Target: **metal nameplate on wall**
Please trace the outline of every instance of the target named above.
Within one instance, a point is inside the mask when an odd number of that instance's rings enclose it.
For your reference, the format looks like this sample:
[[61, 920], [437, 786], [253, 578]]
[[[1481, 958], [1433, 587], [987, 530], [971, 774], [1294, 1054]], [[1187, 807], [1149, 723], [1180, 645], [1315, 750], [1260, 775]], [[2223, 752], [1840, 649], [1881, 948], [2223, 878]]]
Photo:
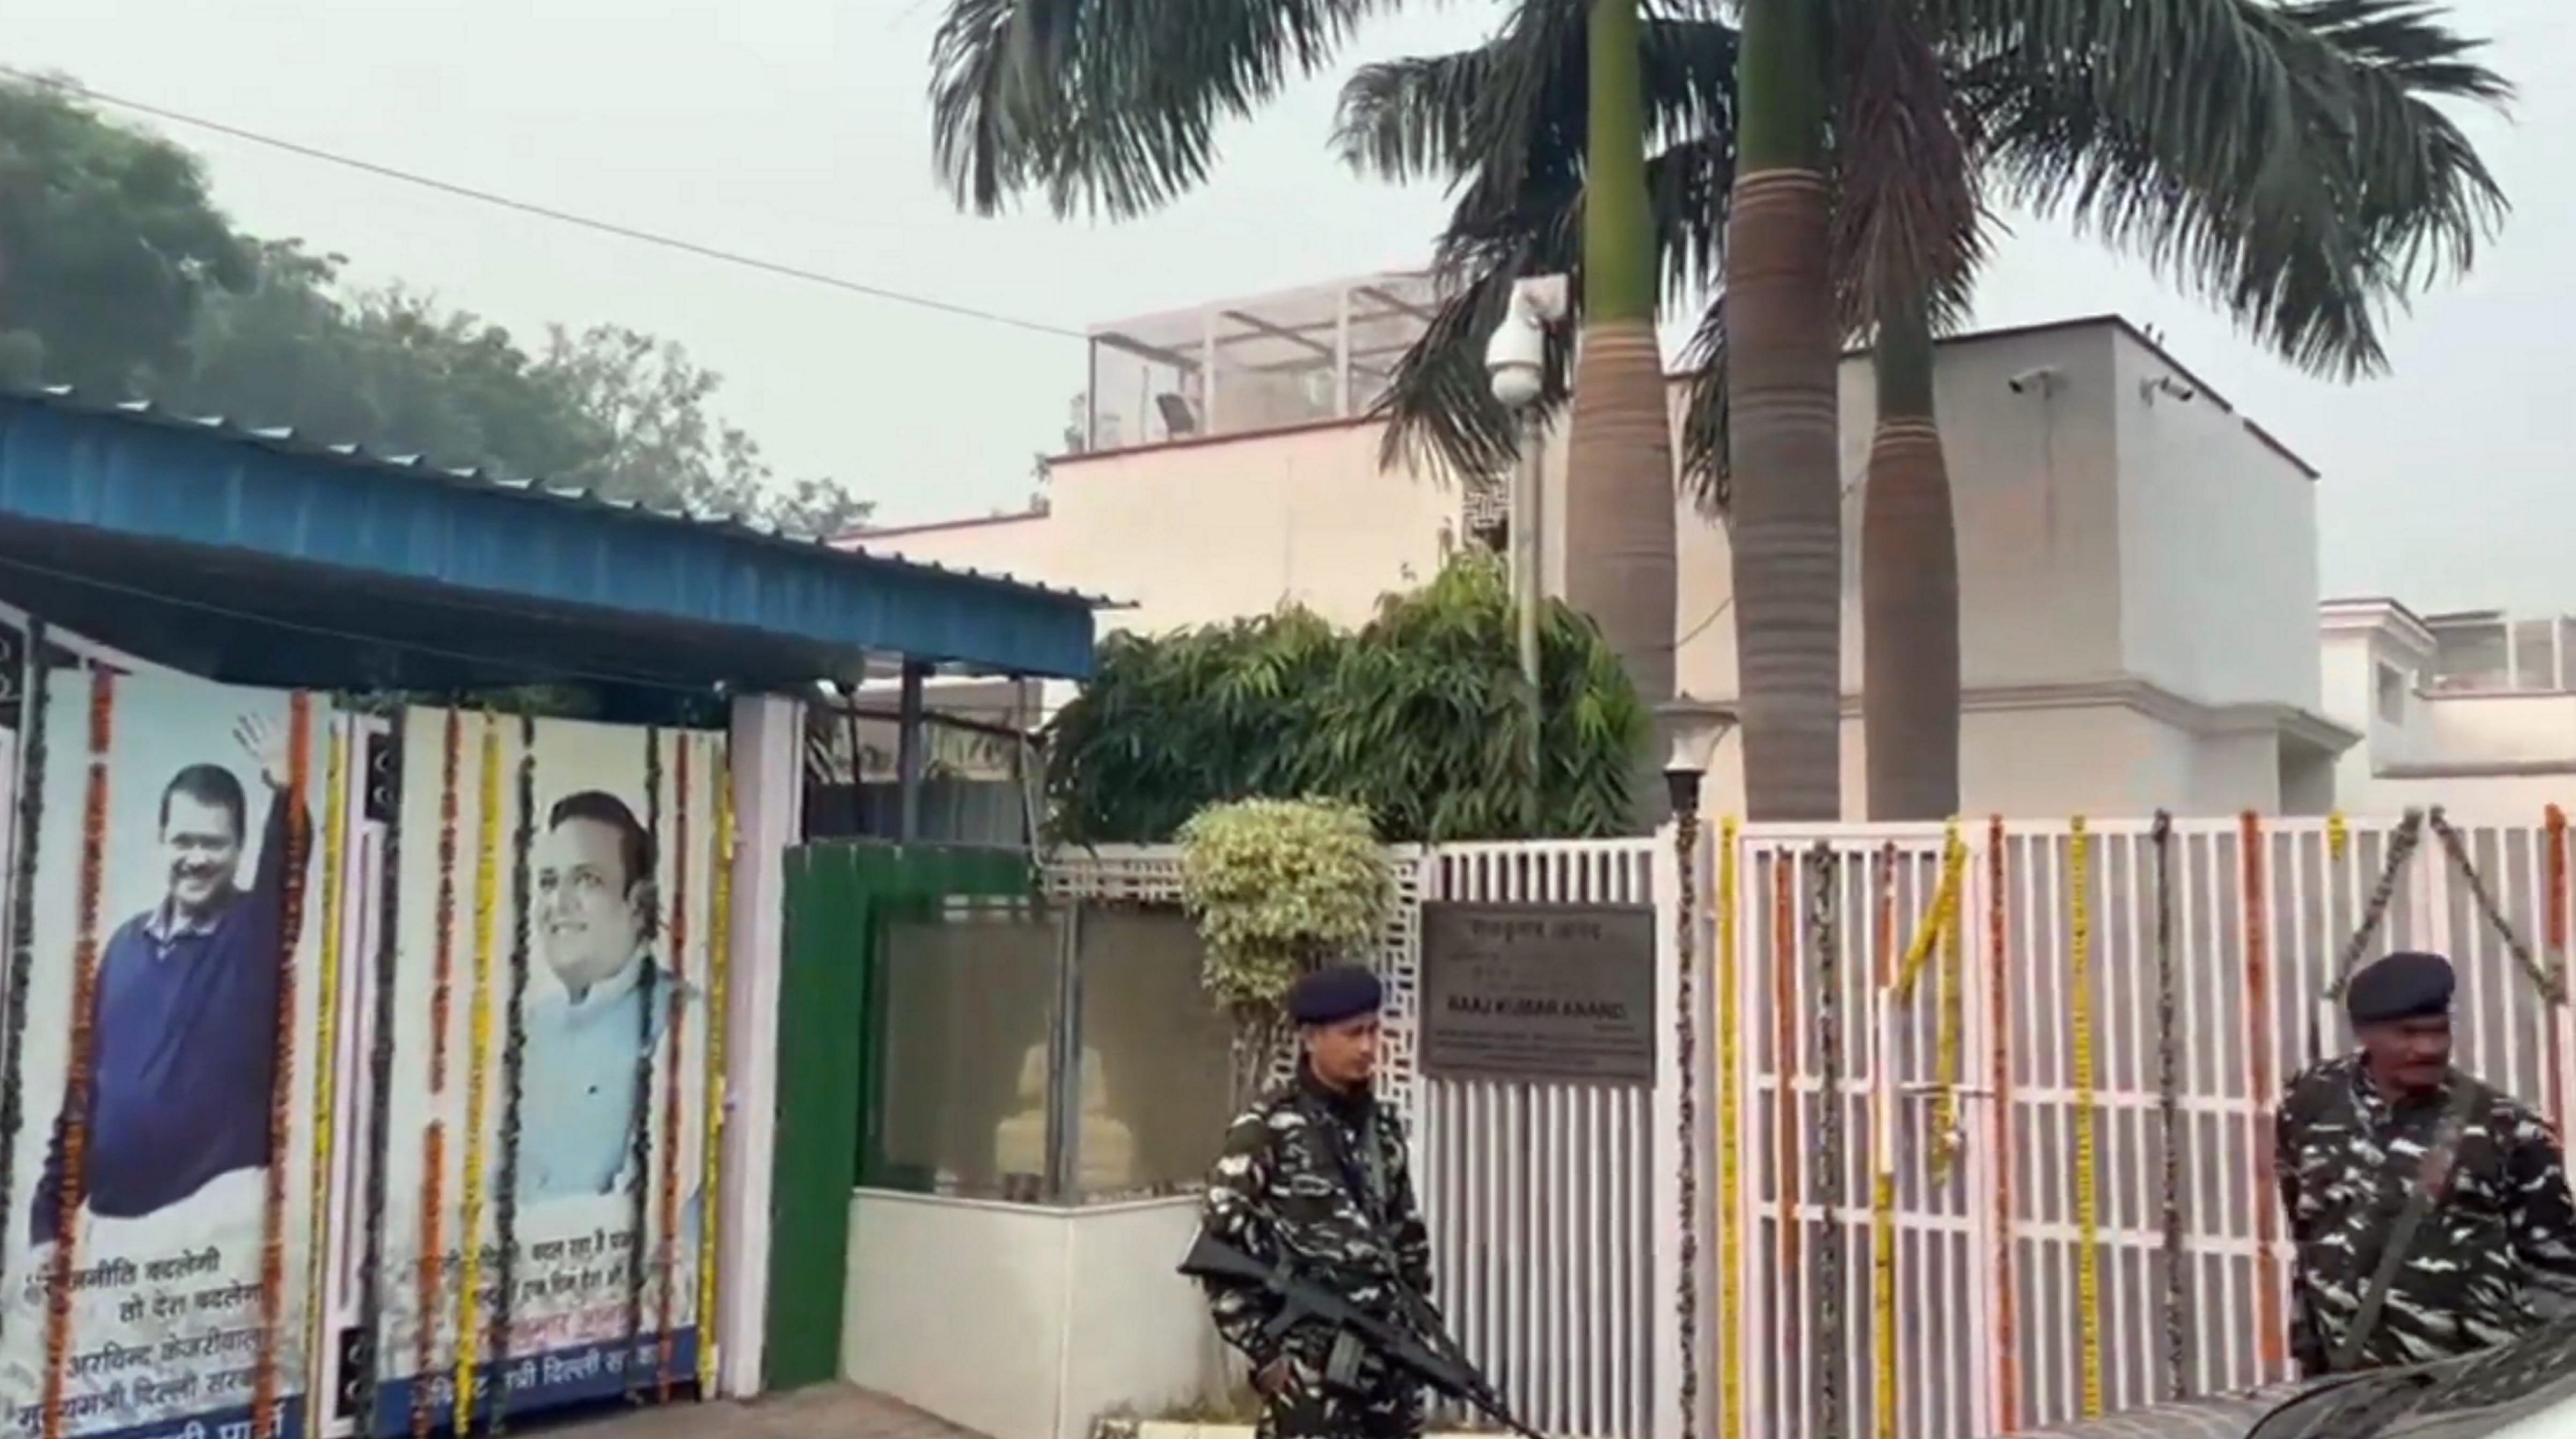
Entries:
[[1646, 905], [1542, 906], [1432, 902], [1422, 905], [1421, 1065], [1425, 1073], [1437, 1078], [1651, 1084], [1655, 1076], [1655, 909]]

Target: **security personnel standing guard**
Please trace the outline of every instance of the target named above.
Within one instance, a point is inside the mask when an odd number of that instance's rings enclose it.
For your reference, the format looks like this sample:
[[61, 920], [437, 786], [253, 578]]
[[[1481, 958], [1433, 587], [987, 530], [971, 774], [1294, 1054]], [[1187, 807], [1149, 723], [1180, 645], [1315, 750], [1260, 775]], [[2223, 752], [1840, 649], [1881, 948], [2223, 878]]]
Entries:
[[[2473, 1351], [2513, 1339], [2576, 1296], [2576, 1219], [2558, 1138], [2523, 1105], [2451, 1066], [2453, 969], [2441, 955], [2399, 951], [2358, 970], [2349, 981], [2345, 1000], [2359, 1052], [2314, 1066], [2292, 1080], [2277, 1115], [2275, 1165], [2296, 1253], [2292, 1347], [2304, 1375], [2416, 1363]], [[2365, 1312], [2385, 1273], [2384, 1296], [2376, 1315]]]
[[[1207, 1234], [1267, 1264], [1291, 1263], [1303, 1278], [1376, 1315], [1412, 1327], [1412, 1304], [1427, 1305], [1431, 1252], [1409, 1175], [1400, 1118], [1371, 1095], [1383, 988], [1365, 968], [1334, 967], [1307, 974], [1290, 989], [1286, 1007], [1298, 1030], [1299, 1058], [1294, 1079], [1263, 1097], [1230, 1127], [1204, 1197], [1203, 1220]], [[1263, 1287], [1203, 1281], [1219, 1334], [1247, 1359], [1263, 1406], [1262, 1439], [1415, 1439], [1423, 1423], [1418, 1385], [1352, 1336], [1309, 1323], [1275, 1334], [1281, 1300]]]

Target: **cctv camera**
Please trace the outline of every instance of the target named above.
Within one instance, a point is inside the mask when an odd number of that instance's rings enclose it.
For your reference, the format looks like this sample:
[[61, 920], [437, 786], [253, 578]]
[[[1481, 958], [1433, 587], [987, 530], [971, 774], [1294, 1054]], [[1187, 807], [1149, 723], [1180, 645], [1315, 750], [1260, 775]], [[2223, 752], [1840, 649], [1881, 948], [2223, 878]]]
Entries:
[[2007, 379], [2007, 386], [2013, 394], [2026, 394], [2036, 390], [2043, 394], [2052, 393], [2058, 371], [2052, 367], [2038, 367], [2018, 372]]

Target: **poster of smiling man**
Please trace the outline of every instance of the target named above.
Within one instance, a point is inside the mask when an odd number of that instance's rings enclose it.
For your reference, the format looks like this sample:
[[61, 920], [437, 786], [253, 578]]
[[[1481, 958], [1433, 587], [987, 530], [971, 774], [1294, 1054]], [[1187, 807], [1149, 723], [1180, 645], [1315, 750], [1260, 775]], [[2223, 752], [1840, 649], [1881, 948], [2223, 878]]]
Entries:
[[393, 981], [377, 1420], [380, 1432], [447, 1421], [460, 1401], [487, 1420], [497, 1400], [518, 1411], [637, 1390], [650, 1395], [695, 1378], [705, 1120], [706, 986], [714, 908], [720, 742], [712, 734], [414, 708], [403, 716], [396, 966]]
[[200, 1432], [212, 1439], [296, 1428], [305, 1387], [304, 1283], [310, 1220], [314, 988], [307, 975], [322, 925], [309, 913], [327, 710], [299, 695], [228, 687], [155, 668], [70, 665], [29, 674], [20, 785], [33, 787], [38, 816], [32, 853], [14, 875], [6, 996], [16, 1103], [0, 1103], [0, 1225], [0, 1435], [103, 1436]]

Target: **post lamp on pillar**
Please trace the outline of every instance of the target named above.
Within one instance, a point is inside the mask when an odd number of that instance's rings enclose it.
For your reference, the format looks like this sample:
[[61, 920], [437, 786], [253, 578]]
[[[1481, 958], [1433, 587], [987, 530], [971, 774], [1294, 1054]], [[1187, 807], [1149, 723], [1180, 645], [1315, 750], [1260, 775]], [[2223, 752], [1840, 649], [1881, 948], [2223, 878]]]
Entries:
[[[1681, 695], [1658, 706], [1656, 715], [1667, 746], [1664, 772], [1674, 827], [1676, 921], [1675, 1051], [1680, 1080], [1677, 1090], [1679, 1250], [1677, 1274], [1677, 1329], [1680, 1360], [1680, 1434], [1686, 1439], [1697, 1436], [1698, 1258], [1697, 1240], [1700, 1205], [1696, 1182], [1698, 1056], [1696, 1050], [1696, 913], [1699, 902], [1696, 871], [1701, 783], [1718, 744], [1737, 721], [1732, 708]], [[1730, 1202], [1731, 1196], [1719, 1195], [1719, 1204]]]
[[1561, 323], [1568, 313], [1568, 289], [1565, 275], [1522, 278], [1514, 284], [1506, 313], [1489, 341], [1486, 364], [1494, 398], [1515, 416], [1518, 452], [1508, 505], [1508, 530], [1520, 660], [1526, 694], [1528, 788], [1524, 800], [1524, 828], [1534, 837], [1538, 828], [1543, 749], [1540, 733], [1543, 717], [1539, 630], [1542, 552], [1540, 537], [1542, 427], [1539, 403], [1545, 388], [1546, 344], [1549, 327]]

